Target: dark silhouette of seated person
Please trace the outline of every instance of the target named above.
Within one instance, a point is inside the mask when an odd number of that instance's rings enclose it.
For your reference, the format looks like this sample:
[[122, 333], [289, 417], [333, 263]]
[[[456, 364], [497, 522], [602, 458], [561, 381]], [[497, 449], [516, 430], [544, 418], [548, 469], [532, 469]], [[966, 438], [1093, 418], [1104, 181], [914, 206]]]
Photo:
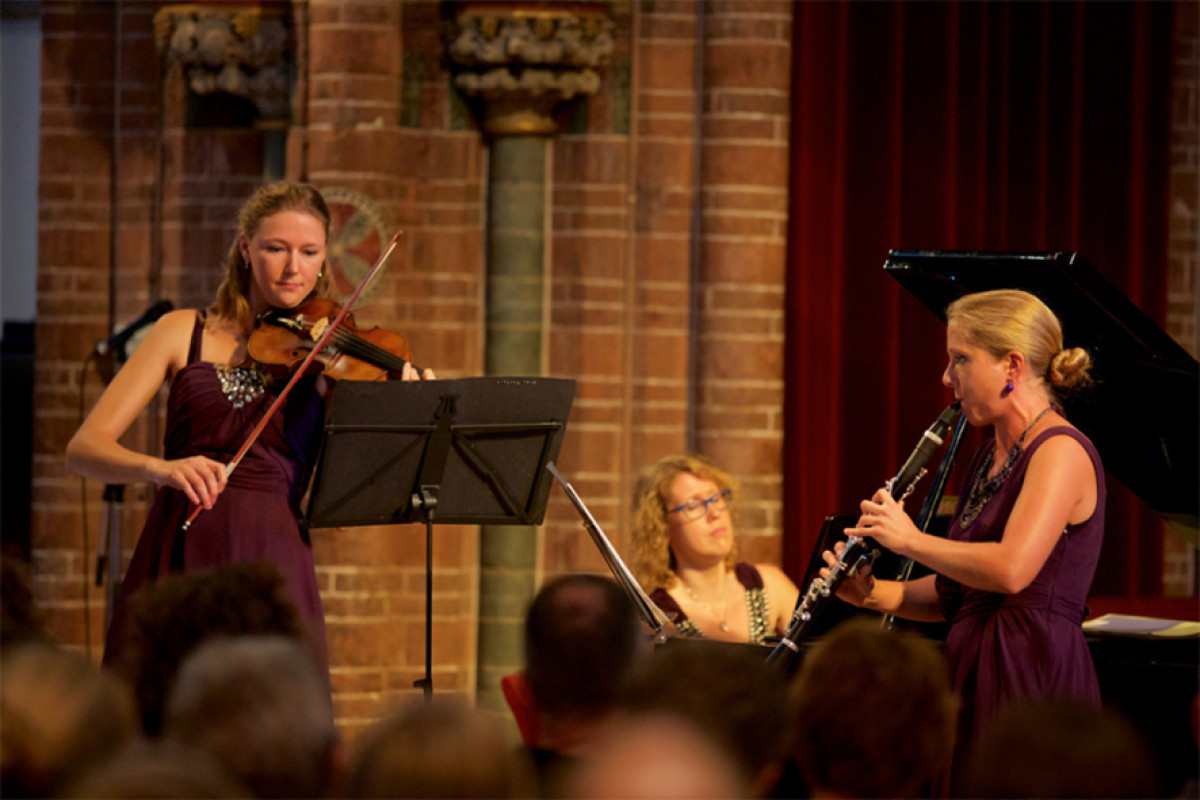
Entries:
[[459, 798], [463, 800], [532, 797], [535, 790], [532, 762], [523, 750], [515, 751], [495, 720], [457, 700], [434, 698], [410, 701], [365, 734], [352, 759], [344, 794], [348, 798]]
[[0, 664], [0, 797], [49, 797], [57, 795], [67, 783], [93, 766], [115, 755], [139, 730], [133, 699], [128, 687], [111, 674], [103, 671], [82, 655], [46, 641], [33, 641], [7, 646]]
[[792, 688], [792, 715], [794, 723], [792, 755], [813, 797], [874, 798], [900, 798], [928, 796], [930, 785], [948, 764], [953, 750], [957, 702], [950, 687], [944, 661], [932, 642], [915, 634], [882, 630], [878, 621], [857, 618], [838, 625], [806, 654]]
[[0, 650], [32, 640], [49, 641], [44, 631], [42, 618], [33, 595], [28, 563], [12, 555], [4, 554], [0, 556]]
[[141, 739], [126, 747], [121, 753], [84, 774], [68, 786], [61, 796], [94, 800], [161, 800], [168, 798], [182, 800], [212, 798], [253, 798], [252, 794], [206, 754], [186, 746], [160, 738], [153, 740]]
[[557, 775], [590, 750], [599, 734], [610, 721], [628, 676], [649, 646], [638, 612], [622, 588], [614, 580], [590, 574], [570, 574], [550, 580], [538, 592], [527, 613], [525, 627], [525, 671], [504, 679], [504, 692], [543, 780], [543, 791], [551, 791], [549, 784], [558, 784]]
[[751, 796], [769, 796], [782, 775], [787, 753], [788, 720], [786, 711], [787, 675], [764, 661], [769, 650], [755, 645], [720, 642], [706, 639], [673, 639], [658, 647], [637, 669], [622, 700], [622, 713], [634, 717], [645, 715], [672, 715], [684, 719], [721, 747], [737, 768], [739, 782], [748, 787]]
[[596, 747], [574, 772], [565, 795], [576, 800], [607, 800], [612, 797], [627, 800], [722, 800], [752, 796], [743, 771], [725, 747], [691, 720], [678, 715], [649, 713], [619, 718], [599, 740]]
[[163, 737], [206, 753], [258, 798], [308, 798], [325, 796], [342, 777], [344, 763], [326, 678], [312, 654], [292, 638], [258, 635], [214, 638], [201, 644], [182, 664], [173, 683], [165, 708]]
[[1144, 737], [1134, 725], [1114, 711], [1063, 701], [1018, 702], [1002, 710], [983, 732], [967, 758], [967, 767], [957, 794], [969, 798], [1147, 798], [1164, 796], [1154, 758]]
[[118, 658], [110, 665], [133, 685], [144, 731], [150, 737], [161, 733], [163, 709], [168, 690], [181, 663], [200, 643], [213, 636], [262, 635], [276, 634], [302, 641], [305, 634], [295, 606], [285, 597], [283, 577], [275, 567], [266, 563], [251, 563], [192, 573], [170, 575], [131, 597]]

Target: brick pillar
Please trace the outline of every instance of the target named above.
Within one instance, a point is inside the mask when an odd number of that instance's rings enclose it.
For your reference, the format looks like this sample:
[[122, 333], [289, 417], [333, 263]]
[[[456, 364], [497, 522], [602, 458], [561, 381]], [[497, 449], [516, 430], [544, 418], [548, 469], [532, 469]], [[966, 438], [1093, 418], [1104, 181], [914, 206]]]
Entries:
[[[630, 492], [633, 474], [649, 461], [690, 447], [716, 459], [738, 476], [744, 488], [736, 507], [739, 550], [746, 560], [779, 563], [781, 494], [783, 308], [786, 277], [787, 149], [792, 2], [636, 3], [619, 23], [612, 72], [604, 91], [555, 143], [551, 372], [576, 377], [580, 382], [560, 465], [592, 509], [622, 556], [629, 558]], [[604, 572], [606, 568], [569, 505], [552, 497], [552, 517], [547, 521], [543, 557], [546, 574], [583, 569]]]
[[[539, 135], [498, 136], [492, 143], [489, 165], [489, 200], [487, 292], [484, 367], [486, 375], [537, 376], [543, 375], [545, 219], [546, 140]], [[535, 527], [489, 525], [481, 528], [480, 559], [480, 601], [477, 697], [478, 706], [497, 711], [505, 707], [498, 683], [503, 675], [518, 669], [521, 663], [522, 622], [526, 606], [534, 594], [538, 533]]]
[[[297, 123], [289, 135], [287, 171], [291, 177], [310, 181], [325, 192], [335, 218], [330, 267], [340, 290], [349, 294], [398, 229], [405, 233], [377, 281], [353, 310], [359, 327], [381, 326], [408, 334], [416, 363], [434, 367], [444, 378], [461, 368], [428, 338], [416, 336], [409, 325], [419, 307], [437, 306], [439, 288], [430, 281], [441, 265], [416, 256], [433, 236], [425, 232], [421, 191], [479, 167], [474, 155], [451, 137], [422, 139], [401, 128], [401, 92], [404, 58], [404, 4], [357, 0], [310, 0], [297, 35], [302, 76], [297, 85]], [[415, 523], [314, 530], [312, 537], [326, 619], [336, 715], [341, 728], [351, 738], [374, 723], [390, 706], [420, 694], [414, 683], [424, 679], [426, 652], [426, 614], [429, 610], [433, 693], [471, 695], [475, 577], [464, 561], [474, 560], [475, 528], [435, 524], [432, 539], [432, 569], [427, 575], [425, 526]], [[432, 607], [427, 609], [425, 590], [427, 576], [433, 583]], [[334, 262], [334, 251], [353, 257]]]
[[782, 514], [783, 371], [788, 191], [789, 97], [791, 66], [791, 4], [787, 2], [743, 3], [733, 0], [705, 4], [703, 40], [703, 103], [700, 122], [703, 139], [699, 151], [699, 260], [694, 289], [698, 322], [696, 381], [697, 448], [741, 478], [742, 490], [738, 505], [739, 549], [745, 560], [779, 563]]
[[[460, 90], [478, 99], [485, 132], [492, 137], [489, 174], [487, 287], [484, 362], [486, 375], [544, 375], [543, 341], [547, 334], [543, 305], [546, 263], [546, 137], [556, 133], [555, 111], [563, 102], [596, 92], [600, 80], [594, 69], [611, 51], [610, 23], [605, 15], [606, 3], [587, 11], [580, 4], [530, 3], [516, 9], [483, 3], [459, 2], [456, 6], [455, 31], [447, 51], [460, 70], [455, 81]], [[539, 532], [530, 526], [484, 526], [481, 531], [477, 703], [484, 708], [498, 712], [505, 707], [499, 684], [501, 676], [521, 669], [524, 613], [535, 592]]]

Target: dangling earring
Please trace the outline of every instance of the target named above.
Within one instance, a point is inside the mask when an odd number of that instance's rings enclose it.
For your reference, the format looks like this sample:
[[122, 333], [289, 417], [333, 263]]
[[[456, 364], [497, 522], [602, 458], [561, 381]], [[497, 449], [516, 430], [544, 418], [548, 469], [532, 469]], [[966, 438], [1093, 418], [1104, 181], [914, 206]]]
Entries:
[[1007, 381], [1005, 388], [1005, 393], [1011, 393], [1014, 389], [1014, 385], [1011, 376]]

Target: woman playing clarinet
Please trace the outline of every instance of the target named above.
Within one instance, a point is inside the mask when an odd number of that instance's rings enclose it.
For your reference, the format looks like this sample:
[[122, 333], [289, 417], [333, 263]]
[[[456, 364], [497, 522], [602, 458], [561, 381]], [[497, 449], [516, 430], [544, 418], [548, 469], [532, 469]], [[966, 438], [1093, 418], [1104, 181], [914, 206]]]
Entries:
[[970, 425], [990, 428], [990, 435], [970, 461], [963, 490], [946, 539], [921, 532], [889, 493], [882, 490], [861, 503], [861, 517], [846, 534], [870, 537], [889, 550], [927, 566], [936, 574], [908, 582], [877, 580], [866, 570], [842, 584], [837, 595], [856, 605], [910, 619], [951, 622], [945, 649], [954, 687], [962, 698], [959, 747], [968, 746], [1003, 706], [1015, 700], [1064, 699], [1099, 705], [1097, 676], [1082, 631], [1086, 598], [1101, 550], [1106, 496], [1103, 467], [1093, 443], [1066, 420], [1058, 403], [1059, 393], [1087, 383], [1091, 357], [1081, 348], [1064, 349], [1060, 321], [1039, 299], [1025, 292], [1004, 290], [965, 295], [947, 308], [947, 364], [942, 383], [952, 388]]
[[[325, 650], [324, 621], [310, 544], [298, 522], [300, 502], [312, 468], [323, 419], [326, 379], [315, 375], [302, 376], [234, 471], [226, 475], [228, 464], [284, 387], [247, 362], [247, 342], [258, 316], [271, 308], [290, 309], [325, 291], [330, 212], [319, 191], [310, 185], [286, 182], [261, 187], [245, 204], [238, 215], [238, 233], [228, 252], [225, 275], [212, 306], [204, 310], [179, 309], [163, 316], [113, 379], [66, 448], [67, 467], [76, 474], [114, 484], [150, 481], [159, 487], [113, 609], [104, 660], [111, 662], [120, 643], [128, 597], [169, 572], [185, 572], [247, 562], [270, 562], [283, 574], [287, 595], [310, 627], [312, 642], [322, 658]], [[163, 457], [129, 450], [119, 440], [164, 382], [169, 384]], [[403, 379], [433, 378], [406, 364]], [[204, 510], [184, 532], [184, 523], [198, 506]]]

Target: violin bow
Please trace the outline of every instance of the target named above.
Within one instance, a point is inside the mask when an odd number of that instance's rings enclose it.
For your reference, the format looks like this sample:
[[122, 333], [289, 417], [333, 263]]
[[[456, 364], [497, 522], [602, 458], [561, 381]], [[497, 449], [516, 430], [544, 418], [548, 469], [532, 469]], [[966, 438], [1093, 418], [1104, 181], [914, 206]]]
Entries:
[[[325, 329], [315, 344], [301, 363], [294, 371], [288, 382], [250, 433], [233, 458], [226, 466], [225, 472], [227, 477], [234, 471], [248, 451], [261, 434], [301, 376], [305, 373], [314, 358], [324, 347], [330, 336], [342, 322], [364, 289], [371, 281], [398, 244], [403, 232], [398, 231], [331, 322]], [[185, 533], [205, 507], [197, 505], [180, 527], [180, 533]]]

